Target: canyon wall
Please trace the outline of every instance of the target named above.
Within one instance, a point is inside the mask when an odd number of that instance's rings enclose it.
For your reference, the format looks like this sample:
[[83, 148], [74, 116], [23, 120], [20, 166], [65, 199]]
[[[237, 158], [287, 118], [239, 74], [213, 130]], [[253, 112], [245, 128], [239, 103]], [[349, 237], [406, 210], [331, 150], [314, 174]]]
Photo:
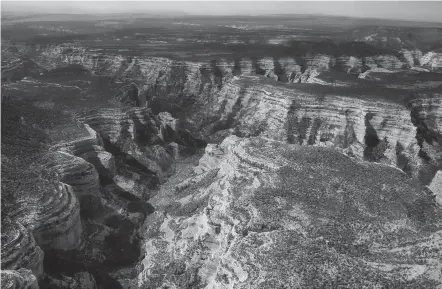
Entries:
[[[219, 145], [209, 144], [198, 166], [188, 169], [185, 174], [171, 179], [151, 201], [158, 210], [146, 219], [143, 269], [138, 278], [138, 287], [208, 288], [316, 288], [340, 286], [365, 288], [382, 287], [400, 288], [404, 286], [436, 288], [440, 282], [440, 232], [436, 228], [442, 211], [428, 200], [427, 193], [400, 171], [385, 165], [356, 162], [333, 149], [308, 147], [260, 138], [240, 138], [230, 135]], [[430, 261], [423, 263], [417, 261], [424, 256]]]
[[[120, 91], [107, 97], [119, 105], [73, 113], [73, 118], [85, 134], [72, 140], [56, 141], [29, 169], [40, 172], [33, 192], [25, 192], [33, 198], [18, 199], [10, 214], [12, 219], [2, 232], [2, 276], [11, 286], [35, 287], [35, 280], [61, 288], [112, 286], [116, 280], [142, 286], [208, 286], [212, 288], [275, 288], [280, 280], [290, 280], [290, 286], [333, 286], [333, 271], [348, 272], [361, 265], [366, 266], [354, 277], [369, 275], [372, 286], [379, 285], [375, 279], [381, 275], [390, 286], [402, 286], [408, 274], [416, 286], [433, 285], [438, 263], [423, 265], [414, 260], [385, 272], [378, 252], [392, 254], [392, 264], [406, 257], [404, 243], [415, 241], [412, 251], [424, 247], [434, 249], [430, 242], [439, 242], [438, 233], [431, 229], [440, 212], [427, 203], [424, 190], [408, 179], [407, 175], [428, 186], [440, 204], [442, 199], [438, 187], [442, 165], [442, 94], [435, 92], [424, 93], [405, 90], [395, 91], [382, 88], [374, 91], [337, 85], [321, 78], [322, 73], [339, 72], [364, 82], [372, 74], [407, 70], [411, 67], [436, 71], [441, 68], [441, 54], [402, 50], [402, 55], [356, 56], [306, 55], [299, 58], [219, 60], [203, 62], [176, 61], [164, 58], [136, 57], [102, 54], [70, 45], [55, 46], [17, 47], [20, 53], [30, 55], [44, 76], [68, 65], [81, 65], [96, 74], [110, 76], [112, 82], [121, 83]], [[362, 225], [368, 215], [376, 225], [369, 237], [360, 226], [349, 243], [339, 239], [334, 230], [327, 240], [317, 238], [336, 224], [321, 219], [340, 218], [338, 211], [351, 210]], [[177, 159], [193, 155], [208, 144], [206, 152], [186, 180], [175, 180]], [[309, 263], [309, 257], [299, 252], [300, 245], [305, 252], [322, 251], [320, 255], [348, 265], [338, 268]], [[401, 239], [394, 252], [386, 247], [399, 229], [416, 232], [416, 240]], [[287, 251], [290, 260], [311, 265], [308, 270], [273, 266], [279, 257], [288, 267]], [[364, 245], [363, 238], [374, 238], [385, 246], [377, 251]], [[317, 188], [321, 174], [334, 173], [336, 161], [340, 177], [335, 174]], [[330, 201], [334, 205], [319, 212], [310, 205], [312, 200], [318, 204]], [[273, 196], [277, 187], [284, 188], [286, 194], [267, 201], [266, 194]], [[353, 159], [380, 163], [378, 173], [370, 163], [356, 164]], [[293, 199], [287, 191], [304, 187], [308, 193], [298, 192]], [[350, 203], [356, 200], [363, 204], [360, 212]], [[288, 208], [287, 204], [300, 203], [304, 207]], [[326, 199], [315, 199], [324, 190]], [[339, 185], [343, 181], [347, 186], [344, 193]], [[333, 246], [343, 242], [345, 248]], [[381, 211], [374, 207], [382, 202]], [[158, 231], [165, 236], [156, 239]], [[341, 171], [346, 166], [355, 170]], [[429, 257], [435, 260], [437, 251]], [[282, 213], [270, 208], [281, 208]], [[274, 220], [269, 216], [281, 216]]]
[[[55, 137], [47, 152], [41, 151], [25, 169], [37, 174], [29, 174], [29, 179], [19, 181], [32, 185], [22, 187], [20, 194], [15, 194], [14, 200], [7, 204], [7, 219], [2, 220], [2, 281], [11, 288], [37, 288], [36, 279], [42, 288], [76, 288], [80, 289], [115, 288], [117, 276], [123, 279], [132, 275], [140, 256], [140, 238], [138, 230], [146, 216], [155, 209], [147, 202], [151, 195], [165, 179], [173, 173], [176, 160], [184, 156], [192, 154], [205, 147], [206, 142], [193, 138], [187, 130], [180, 129], [176, 119], [166, 112], [156, 116], [146, 107], [104, 109], [82, 113], [75, 116], [77, 123], [63, 128], [64, 137]], [[31, 275], [22, 268], [33, 270]]]
[[[89, 50], [83, 47], [67, 44], [47, 46], [18, 46], [19, 53], [33, 55], [36, 63], [48, 70], [69, 65], [82, 65], [96, 74], [112, 76], [113, 81], [131, 84], [124, 85], [114, 98], [123, 103], [135, 106], [148, 106], [154, 114], [169, 112], [178, 119], [182, 127], [189, 130], [195, 137], [217, 142], [232, 132], [241, 136], [260, 135], [279, 140], [308, 145], [336, 147], [358, 158], [394, 165], [425, 184], [429, 184], [436, 171], [442, 169], [441, 134], [441, 93], [420, 93], [413, 91], [393, 91], [394, 96], [389, 95], [390, 91], [381, 89], [374, 92], [365, 92], [365, 87], [351, 91], [327, 89], [307, 92], [294, 86], [287, 87], [275, 85], [279, 82], [288, 83], [314, 83], [336, 88], [337, 84], [318, 78], [322, 73], [335, 71], [351, 75], [356, 79], [369, 77], [370, 73], [387, 73], [407, 70], [411, 67], [436, 71], [440, 68], [442, 59], [441, 53], [402, 50], [392, 54], [367, 56], [344, 55], [308, 54], [295, 58], [244, 58], [233, 61], [222, 59], [203, 62], [176, 61], [164, 58], [115, 55]], [[161, 167], [160, 160], [151, 161], [147, 155], [159, 154], [167, 164], [169, 157], [163, 152], [140, 151], [128, 142], [124, 147], [132, 147], [131, 151], [137, 162]], [[131, 116], [118, 116], [120, 124], [127, 120], [127, 133], [131, 134], [133, 123], [144, 117], [134, 110]], [[96, 118], [90, 117], [88, 121], [93, 125], [100, 125], [105, 130], [104, 123], [112, 121], [102, 112]], [[155, 138], [151, 125], [144, 124], [136, 134], [142, 131], [152, 131], [152, 135], [138, 136], [142, 138]], [[113, 131], [103, 132], [111, 142], [117, 142]], [[266, 83], [265, 78], [272, 79], [275, 83]], [[158, 171], [156, 167], [149, 170]]]

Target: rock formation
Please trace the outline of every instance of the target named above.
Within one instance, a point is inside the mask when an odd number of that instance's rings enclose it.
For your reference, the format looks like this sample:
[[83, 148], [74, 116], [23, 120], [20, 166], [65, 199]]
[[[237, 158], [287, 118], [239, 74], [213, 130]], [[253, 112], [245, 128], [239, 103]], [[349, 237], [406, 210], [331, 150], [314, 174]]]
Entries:
[[35, 276], [33, 275], [31, 270], [26, 269], [22, 269], [16, 270], [1, 270], [0, 272], [1, 278], [2, 288], [9, 289], [37, 289], [39, 288], [37, 280]]
[[[270, 134], [277, 139], [283, 138], [281, 131], [290, 142], [300, 142], [305, 144], [335, 146], [346, 150], [358, 157], [393, 164], [427, 184], [441, 163], [440, 142], [435, 140], [440, 133], [437, 123], [439, 117], [441, 94], [417, 95], [407, 99], [403, 96], [392, 104], [384, 105], [384, 101], [391, 102], [388, 96], [376, 103], [372, 101], [373, 96], [378, 97], [379, 92], [367, 93], [366, 101], [360, 101], [357, 96], [346, 97], [347, 92], [330, 90], [324, 93], [297, 91], [295, 87], [284, 88], [261, 84], [261, 78], [243, 77], [248, 74], [259, 75], [283, 82], [331, 84], [317, 78], [321, 73], [334, 70], [357, 75], [361, 78], [372, 77], [372, 73], [401, 71], [404, 65], [436, 68], [441, 55], [435, 53], [422, 54], [418, 49], [412, 50], [402, 49], [399, 53], [359, 56], [358, 47], [348, 50], [349, 55], [307, 54], [301, 57], [276, 59], [267, 57], [260, 59], [245, 58], [237, 61], [215, 60], [208, 63], [196, 63], [157, 58], [128, 57], [105, 55], [96, 55], [86, 49], [67, 45], [61, 46], [37, 47], [35, 52], [55, 66], [80, 64], [91, 70], [122, 80], [129, 79], [132, 84], [122, 89], [123, 97], [118, 99], [123, 102], [129, 101], [138, 106], [144, 106], [144, 98], [154, 113], [167, 111], [175, 115], [187, 110], [187, 116], [179, 116], [183, 127], [191, 129], [193, 133], [203, 132], [203, 138], [216, 139], [220, 135], [226, 134], [225, 129], [233, 129], [245, 135]], [[139, 141], [151, 143], [158, 142], [156, 128], [158, 121], [143, 108], [125, 112], [105, 111], [88, 116], [86, 121], [106, 139], [120, 147], [124, 147], [139, 162], [153, 171], [160, 171], [166, 164], [158, 164], [159, 160], [153, 162], [132, 143]], [[155, 151], [146, 155], [160, 154], [167, 164], [170, 159], [165, 152]], [[328, 114], [336, 118], [336, 109], [340, 109], [339, 116], [340, 120], [328, 118]], [[120, 126], [128, 134], [128, 138], [120, 136]], [[211, 121], [217, 117], [221, 112], [221, 121]], [[150, 131], [151, 135], [142, 135], [142, 131]], [[55, 60], [59, 57], [64, 57], [59, 61]], [[428, 173], [431, 177], [422, 177]], [[234, 78], [243, 75], [239, 80]], [[334, 111], [326, 112], [333, 107]]]
[[260, 40], [249, 39], [242, 44], [196, 39], [205, 47], [182, 53], [183, 47], [200, 48], [196, 43], [178, 44], [172, 53], [145, 50], [142, 42], [128, 49], [121, 48], [132, 44], [130, 37], [148, 37], [142, 33], [111, 40], [115, 31], [103, 34], [107, 47], [75, 33], [75, 44], [53, 36], [32, 39], [32, 44], [2, 41], [2, 97], [2, 170], [7, 174], [2, 180], [2, 213], [2, 282], [8, 288], [39, 288], [61, 288], [93, 289], [116, 288], [439, 288], [441, 284], [441, 235], [442, 103], [441, 84], [442, 55], [433, 39], [421, 47], [402, 38], [375, 32], [362, 38], [363, 31], [343, 32], [338, 29], [336, 42], [310, 33], [305, 39], [267, 39], [248, 26], [233, 26], [228, 29], [245, 28], [246, 33], [258, 34]]
[[429, 187], [432, 192], [436, 195], [436, 201], [440, 204], [438, 205], [442, 205], [442, 171], [438, 171], [432, 181]]
[[41, 163], [42, 165], [40, 170], [43, 172], [43, 176], [49, 179], [55, 179], [72, 186], [72, 187], [78, 198], [80, 198], [85, 195], [90, 194], [94, 195], [99, 193], [99, 185], [98, 174], [94, 166], [90, 163], [81, 158], [62, 151], [57, 151], [49, 154], [42, 159]]
[[2, 220], [1, 249], [1, 270], [14, 270], [22, 268], [29, 269], [37, 278], [41, 278], [43, 274], [43, 259], [44, 253], [37, 245], [31, 233], [21, 224], [17, 222], [9, 220]]
[[31, 196], [18, 202], [18, 209], [10, 215], [14, 218], [18, 220], [28, 228], [33, 234], [38, 245], [43, 249], [60, 249], [67, 250], [75, 248], [80, 244], [82, 236], [82, 226], [80, 218], [80, 204], [71, 186], [57, 182], [41, 181], [35, 184], [35, 190]]
[[[243, 139], [229, 136], [219, 145], [209, 145], [194, 172], [189, 171], [187, 179], [171, 179], [151, 201], [158, 210], [146, 220], [146, 235], [144, 268], [138, 279], [139, 287], [248, 288], [277, 288], [284, 285], [293, 288], [317, 288], [333, 286], [346, 286], [366, 288], [389, 286], [395, 288], [406, 286], [435, 288], [441, 283], [437, 273], [440, 268], [440, 225], [436, 225], [442, 213], [431, 201], [421, 187], [413, 183], [401, 171], [382, 165], [366, 163], [359, 164], [342, 154], [326, 148], [314, 148], [291, 145], [259, 138]], [[420, 262], [421, 257], [431, 261], [424, 264]], [[409, 233], [399, 235], [399, 231]]]
[[[442, 67], [442, 54], [437, 52], [428, 52], [424, 54], [418, 49], [383, 52], [357, 42], [355, 43], [345, 43], [340, 47], [331, 46], [328, 51], [311, 52], [304, 49], [299, 56], [271, 58], [272, 57], [254, 58], [246, 57], [236, 60], [218, 59], [203, 63], [194, 62], [174, 61], [164, 58], [151, 57], [127, 56], [115, 54], [109, 55], [72, 44], [54, 45], [45, 46], [39, 45], [35, 47], [18, 46], [19, 54], [37, 54], [36, 63], [47, 70], [70, 65], [81, 65], [97, 74], [111, 76], [116, 79], [154, 84], [153, 79], [161, 77], [170, 83], [174, 80], [175, 84], [162, 89], [174, 89], [187, 87], [183, 82], [185, 75], [203, 75], [204, 77], [220, 84], [223, 77], [241, 74], [254, 74], [263, 75], [284, 82], [314, 82], [314, 74], [329, 71], [337, 71], [354, 74], [358, 74], [374, 68], [381, 68], [394, 71], [415, 67], [422, 67], [434, 71], [439, 71]], [[144, 106], [145, 95], [138, 99], [138, 89], [136, 98], [125, 93], [121, 98]], [[170, 79], [170, 71], [175, 71]], [[213, 77], [208, 74], [219, 75]], [[189, 81], [195, 77], [190, 76]], [[130, 88], [136, 88], [130, 84]]]

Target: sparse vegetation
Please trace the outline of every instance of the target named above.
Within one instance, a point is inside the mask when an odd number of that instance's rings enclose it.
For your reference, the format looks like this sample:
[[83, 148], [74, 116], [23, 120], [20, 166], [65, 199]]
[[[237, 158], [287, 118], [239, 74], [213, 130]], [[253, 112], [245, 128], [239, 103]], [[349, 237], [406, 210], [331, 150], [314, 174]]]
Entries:
[[[98, 15], [71, 17], [50, 14], [46, 18], [2, 18], [2, 219], [12, 216], [40, 187], [36, 185], [41, 177], [52, 178], [38, 170], [42, 157], [56, 145], [90, 137], [84, 124], [88, 124], [99, 136], [75, 151], [93, 150], [112, 157], [115, 172], [94, 176], [96, 191], [79, 194], [82, 232], [81, 246], [72, 250], [45, 250], [44, 269], [47, 276], [39, 282], [42, 288], [49, 287], [51, 278], [62, 278], [86, 271], [91, 273], [99, 288], [121, 288], [129, 283], [148, 288], [201, 288], [212, 286], [264, 288], [435, 288], [441, 284], [427, 273], [436, 267], [440, 253], [436, 233], [441, 230], [442, 211], [435, 204], [435, 196], [423, 190], [421, 183], [428, 184], [440, 166], [441, 137], [438, 121], [440, 117], [440, 55], [420, 56], [430, 51], [441, 52], [441, 29], [436, 27], [410, 27], [410, 23], [315, 16], [233, 16], [229, 17], [183, 16], [171, 18], [117, 15], [111, 20]], [[179, 166], [212, 142], [220, 142], [231, 134], [248, 139], [242, 149], [217, 147], [198, 168]], [[94, 172], [93, 160], [81, 155], [89, 169], [72, 175], [85, 179]], [[97, 158], [96, 168], [105, 168], [108, 159]], [[389, 163], [403, 170], [408, 176], [390, 167], [372, 162]], [[157, 115], [168, 111], [175, 119], [164, 120]], [[333, 102], [339, 99], [347, 107], [345, 111]], [[352, 159], [333, 148], [341, 149]]]

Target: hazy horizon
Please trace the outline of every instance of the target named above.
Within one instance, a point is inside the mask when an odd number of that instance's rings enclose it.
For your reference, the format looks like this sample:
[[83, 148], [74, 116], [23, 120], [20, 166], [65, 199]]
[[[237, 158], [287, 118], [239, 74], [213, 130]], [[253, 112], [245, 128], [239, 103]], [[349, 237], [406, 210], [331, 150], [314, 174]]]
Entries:
[[63, 1], [1, 1], [2, 13], [41, 14], [45, 13], [52, 14], [58, 13], [63, 14], [101, 14], [124, 13], [147, 13], [166, 14], [201, 15], [223, 16], [230, 15], [261, 15], [284, 14], [309, 14], [363, 18], [374, 18], [411, 21], [436, 22], [442, 22], [440, 15], [442, 8], [442, 2], [425, 2], [421, 1], [409, 2], [398, 1], [382, 2], [349, 1], [345, 2], [334, 1], [324, 2], [319, 1], [301, 2], [281, 2], [277, 1], [261, 2], [240, 1], [236, 2], [218, 1], [184, 1], [180, 2], [168, 1]]

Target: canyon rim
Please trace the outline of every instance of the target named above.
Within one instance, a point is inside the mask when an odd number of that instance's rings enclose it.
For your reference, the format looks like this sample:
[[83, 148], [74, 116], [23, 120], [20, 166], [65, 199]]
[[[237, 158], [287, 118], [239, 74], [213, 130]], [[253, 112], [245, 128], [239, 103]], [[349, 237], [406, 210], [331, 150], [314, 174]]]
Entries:
[[400, 20], [292, 14], [210, 15], [161, 11], [119, 11], [110, 13], [35, 11], [31, 13], [6, 9], [1, 16], [1, 287], [42, 289], [229, 288], [335, 288], [442, 289], [442, 23], [436, 22]]

